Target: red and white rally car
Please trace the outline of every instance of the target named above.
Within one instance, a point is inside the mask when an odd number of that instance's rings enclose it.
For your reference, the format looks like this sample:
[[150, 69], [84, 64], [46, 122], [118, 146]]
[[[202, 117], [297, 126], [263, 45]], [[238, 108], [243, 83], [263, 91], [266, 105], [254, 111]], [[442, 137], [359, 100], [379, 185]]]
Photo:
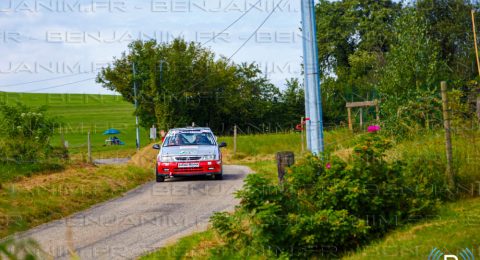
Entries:
[[217, 139], [210, 128], [190, 127], [192, 128], [181, 128], [171, 129], [164, 138], [162, 145], [156, 144], [152, 148], [160, 150], [157, 157], [156, 172], [156, 182], [162, 182], [167, 178], [179, 176], [211, 176], [218, 180], [223, 178], [221, 147], [226, 147], [226, 143], [217, 144]]

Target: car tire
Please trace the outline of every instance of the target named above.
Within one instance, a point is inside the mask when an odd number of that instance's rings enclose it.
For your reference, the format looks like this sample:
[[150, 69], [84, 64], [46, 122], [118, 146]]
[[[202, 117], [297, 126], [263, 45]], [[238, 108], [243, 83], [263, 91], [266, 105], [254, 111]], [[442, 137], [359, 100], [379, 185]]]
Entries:
[[161, 175], [158, 174], [158, 170], [156, 168], [155, 173], [156, 177], [156, 181], [157, 183], [162, 182], [166, 181], [165, 180], [165, 177]]
[[156, 175], [156, 181], [157, 183], [162, 182], [166, 181], [165, 180], [165, 177], [160, 175]]
[[214, 177], [215, 180], [222, 180], [223, 178], [223, 174], [215, 174]]

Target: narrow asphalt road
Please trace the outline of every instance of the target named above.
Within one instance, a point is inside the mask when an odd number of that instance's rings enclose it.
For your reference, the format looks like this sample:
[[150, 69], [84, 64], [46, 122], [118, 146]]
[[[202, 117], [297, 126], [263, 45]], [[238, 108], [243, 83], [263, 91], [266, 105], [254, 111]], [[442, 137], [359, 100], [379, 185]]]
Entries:
[[196, 231], [206, 230], [210, 216], [215, 212], [233, 210], [238, 201], [232, 194], [242, 187], [244, 178], [250, 171], [248, 167], [240, 166], [224, 166], [224, 180], [217, 181], [201, 178], [191, 179], [175, 178], [162, 183], [151, 182], [125, 194], [121, 197], [96, 206], [90, 209], [61, 220], [56, 221], [40, 226], [22, 234], [21, 238], [32, 238], [37, 241], [45, 252], [56, 259], [70, 259], [72, 248], [81, 259], [132, 259], [172, 242], [181, 237]]

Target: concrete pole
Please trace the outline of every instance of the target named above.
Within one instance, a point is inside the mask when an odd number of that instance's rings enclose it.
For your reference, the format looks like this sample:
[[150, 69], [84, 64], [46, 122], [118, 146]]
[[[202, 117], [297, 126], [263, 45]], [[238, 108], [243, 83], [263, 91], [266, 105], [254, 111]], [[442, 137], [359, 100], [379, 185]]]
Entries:
[[306, 110], [306, 116], [311, 119], [307, 123], [307, 145], [310, 151], [314, 154], [318, 154], [324, 151], [323, 132], [323, 121], [321, 95], [320, 82], [320, 74], [318, 62], [318, 54], [316, 38], [315, 5], [313, 0], [301, 0], [302, 19], [304, 60], [305, 88]]

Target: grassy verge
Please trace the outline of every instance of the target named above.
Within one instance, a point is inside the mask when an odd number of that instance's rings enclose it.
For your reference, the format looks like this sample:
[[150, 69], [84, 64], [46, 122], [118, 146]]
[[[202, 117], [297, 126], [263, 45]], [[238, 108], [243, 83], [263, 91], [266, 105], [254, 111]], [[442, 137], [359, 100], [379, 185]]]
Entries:
[[30, 178], [24, 178], [15, 182], [3, 183], [0, 192], [0, 237], [4, 237], [19, 231], [23, 231], [44, 223], [67, 216], [96, 204], [118, 196], [154, 178], [151, 171], [133, 166], [112, 166], [96, 167], [88, 165], [73, 165], [64, 171], [57, 173], [34, 176]]
[[457, 202], [444, 205], [440, 210], [438, 216], [432, 216], [432, 219], [413, 225], [408, 225], [388, 235], [385, 239], [376, 242], [344, 258], [346, 259], [427, 259], [433, 248], [437, 248], [446, 253], [458, 255], [461, 250], [468, 248], [472, 251], [477, 258], [480, 257], [480, 224], [480, 199], [476, 198]]
[[[339, 258], [352, 260], [361, 259], [426, 259], [429, 255], [433, 248], [439, 248], [443, 253], [456, 254], [468, 247], [476, 257], [480, 257], [480, 239], [478, 235], [480, 231], [480, 199], [476, 198], [447, 204], [441, 207], [437, 215], [422, 222], [405, 226], [391, 233], [385, 238], [357, 251], [342, 257], [333, 250], [325, 253], [325, 257], [335, 259]], [[183, 238], [176, 243], [139, 259], [145, 260], [154, 259], [227, 259], [236, 255], [219, 255], [216, 249], [221, 243], [212, 230], [208, 231], [194, 234]], [[252, 253], [251, 257], [257, 259], [268, 259], [260, 254]]]
[[59, 172], [64, 169], [64, 165], [60, 164], [51, 163], [41, 164], [26, 164], [0, 163], [0, 187], [2, 183], [13, 182], [20, 180], [25, 177], [30, 177], [34, 175], [50, 173]]
[[192, 259], [207, 259], [210, 255], [210, 250], [217, 246], [221, 243], [212, 230], [206, 230], [208, 231], [193, 234], [189, 236], [180, 239], [177, 243], [163, 248], [157, 251], [139, 258], [143, 260], [166, 259]]

